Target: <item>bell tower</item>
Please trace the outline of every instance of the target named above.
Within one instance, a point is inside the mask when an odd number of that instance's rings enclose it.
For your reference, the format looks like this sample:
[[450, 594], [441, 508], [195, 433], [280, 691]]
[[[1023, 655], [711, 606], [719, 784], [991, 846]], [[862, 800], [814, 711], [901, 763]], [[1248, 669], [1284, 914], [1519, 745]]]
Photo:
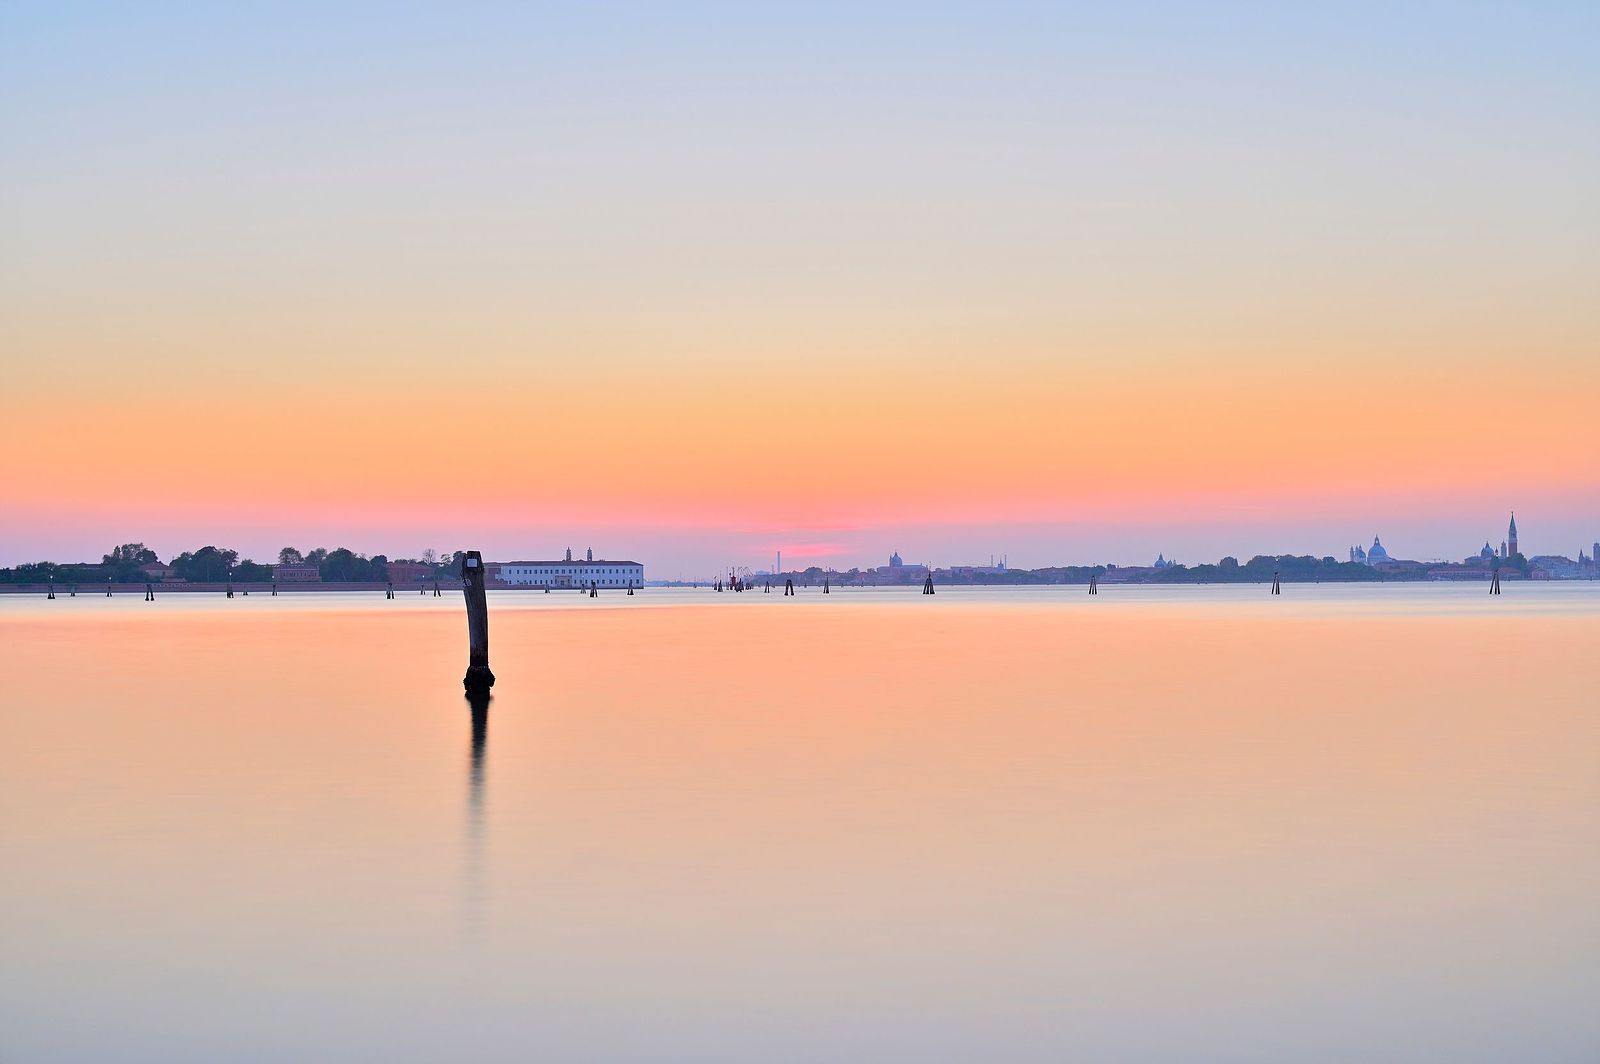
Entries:
[[1508, 530], [1507, 545], [1510, 557], [1518, 554], [1518, 534], [1513, 511], [1510, 521]]

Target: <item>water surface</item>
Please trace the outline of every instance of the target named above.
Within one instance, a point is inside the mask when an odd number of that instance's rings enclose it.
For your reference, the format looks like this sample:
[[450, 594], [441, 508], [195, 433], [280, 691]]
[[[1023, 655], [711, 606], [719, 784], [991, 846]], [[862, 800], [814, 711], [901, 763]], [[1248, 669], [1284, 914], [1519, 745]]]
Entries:
[[355, 595], [0, 598], [0, 1056], [8, 1061], [641, 1060], [1595, 1061], [1600, 1044], [1600, 595], [1594, 585], [1521, 585], [1492, 600], [1477, 586], [1265, 587], [944, 589], [931, 599], [909, 589], [773, 595], [651, 589], [635, 596], [491, 594], [496, 699], [477, 730], [459, 689], [467, 650], [460, 597]]

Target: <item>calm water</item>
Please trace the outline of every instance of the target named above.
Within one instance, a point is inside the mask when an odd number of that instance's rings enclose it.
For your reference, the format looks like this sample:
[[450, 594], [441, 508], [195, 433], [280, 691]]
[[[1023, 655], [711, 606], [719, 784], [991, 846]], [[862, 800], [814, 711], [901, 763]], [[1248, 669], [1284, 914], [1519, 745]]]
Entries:
[[946, 590], [773, 595], [651, 590], [639, 596], [491, 595], [493, 664], [500, 680], [478, 750], [459, 682], [467, 654], [461, 598], [355, 596], [0, 599], [0, 1057], [7, 1061], [605, 1060], [736, 1061], [1597, 1061], [1600, 1047], [1600, 587], [1510, 585], [1498, 600], [1471, 586], [1263, 588]]

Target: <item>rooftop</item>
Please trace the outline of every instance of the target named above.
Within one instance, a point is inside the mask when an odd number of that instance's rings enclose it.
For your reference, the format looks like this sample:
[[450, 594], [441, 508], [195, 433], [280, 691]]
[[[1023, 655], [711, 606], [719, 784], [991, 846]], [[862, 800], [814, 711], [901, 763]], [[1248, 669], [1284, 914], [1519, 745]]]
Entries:
[[596, 566], [600, 565], [621, 566], [643, 566], [639, 562], [628, 560], [598, 559], [589, 560], [579, 559], [552, 559], [550, 560], [520, 560], [493, 562], [486, 563], [486, 565], [519, 566]]

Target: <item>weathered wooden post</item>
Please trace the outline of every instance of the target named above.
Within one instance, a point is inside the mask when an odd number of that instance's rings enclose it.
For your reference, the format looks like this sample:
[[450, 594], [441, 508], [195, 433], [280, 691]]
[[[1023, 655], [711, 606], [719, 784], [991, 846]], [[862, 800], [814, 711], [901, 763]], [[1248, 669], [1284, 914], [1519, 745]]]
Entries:
[[274, 577], [271, 588], [271, 597], [277, 597], [278, 593], [278, 586], [276, 577]]
[[823, 594], [830, 594], [830, 582], [828, 576], [825, 575], [823, 590]]
[[468, 551], [463, 554], [460, 572], [467, 612], [469, 631], [469, 666], [462, 681], [469, 695], [486, 695], [496, 680], [489, 666], [487, 606], [484, 569], [480, 551]]
[[112, 586], [108, 580], [106, 587], [106, 597], [113, 597]]
[[153, 590], [153, 585], [147, 581], [145, 590], [146, 592], [145, 601], [155, 601], [155, 598]]
[[393, 600], [395, 596], [393, 583], [392, 580], [386, 582], [386, 600]]
[[54, 590], [53, 575], [49, 577], [49, 581], [47, 593], [47, 600], [54, 600], [56, 597]]
[[1490, 595], [1497, 595], [1501, 594], [1499, 572], [1498, 567], [1493, 570], [1492, 579], [1490, 590]]
[[1276, 595], [1281, 594], [1279, 575], [1278, 571], [1274, 571], [1271, 594]]

